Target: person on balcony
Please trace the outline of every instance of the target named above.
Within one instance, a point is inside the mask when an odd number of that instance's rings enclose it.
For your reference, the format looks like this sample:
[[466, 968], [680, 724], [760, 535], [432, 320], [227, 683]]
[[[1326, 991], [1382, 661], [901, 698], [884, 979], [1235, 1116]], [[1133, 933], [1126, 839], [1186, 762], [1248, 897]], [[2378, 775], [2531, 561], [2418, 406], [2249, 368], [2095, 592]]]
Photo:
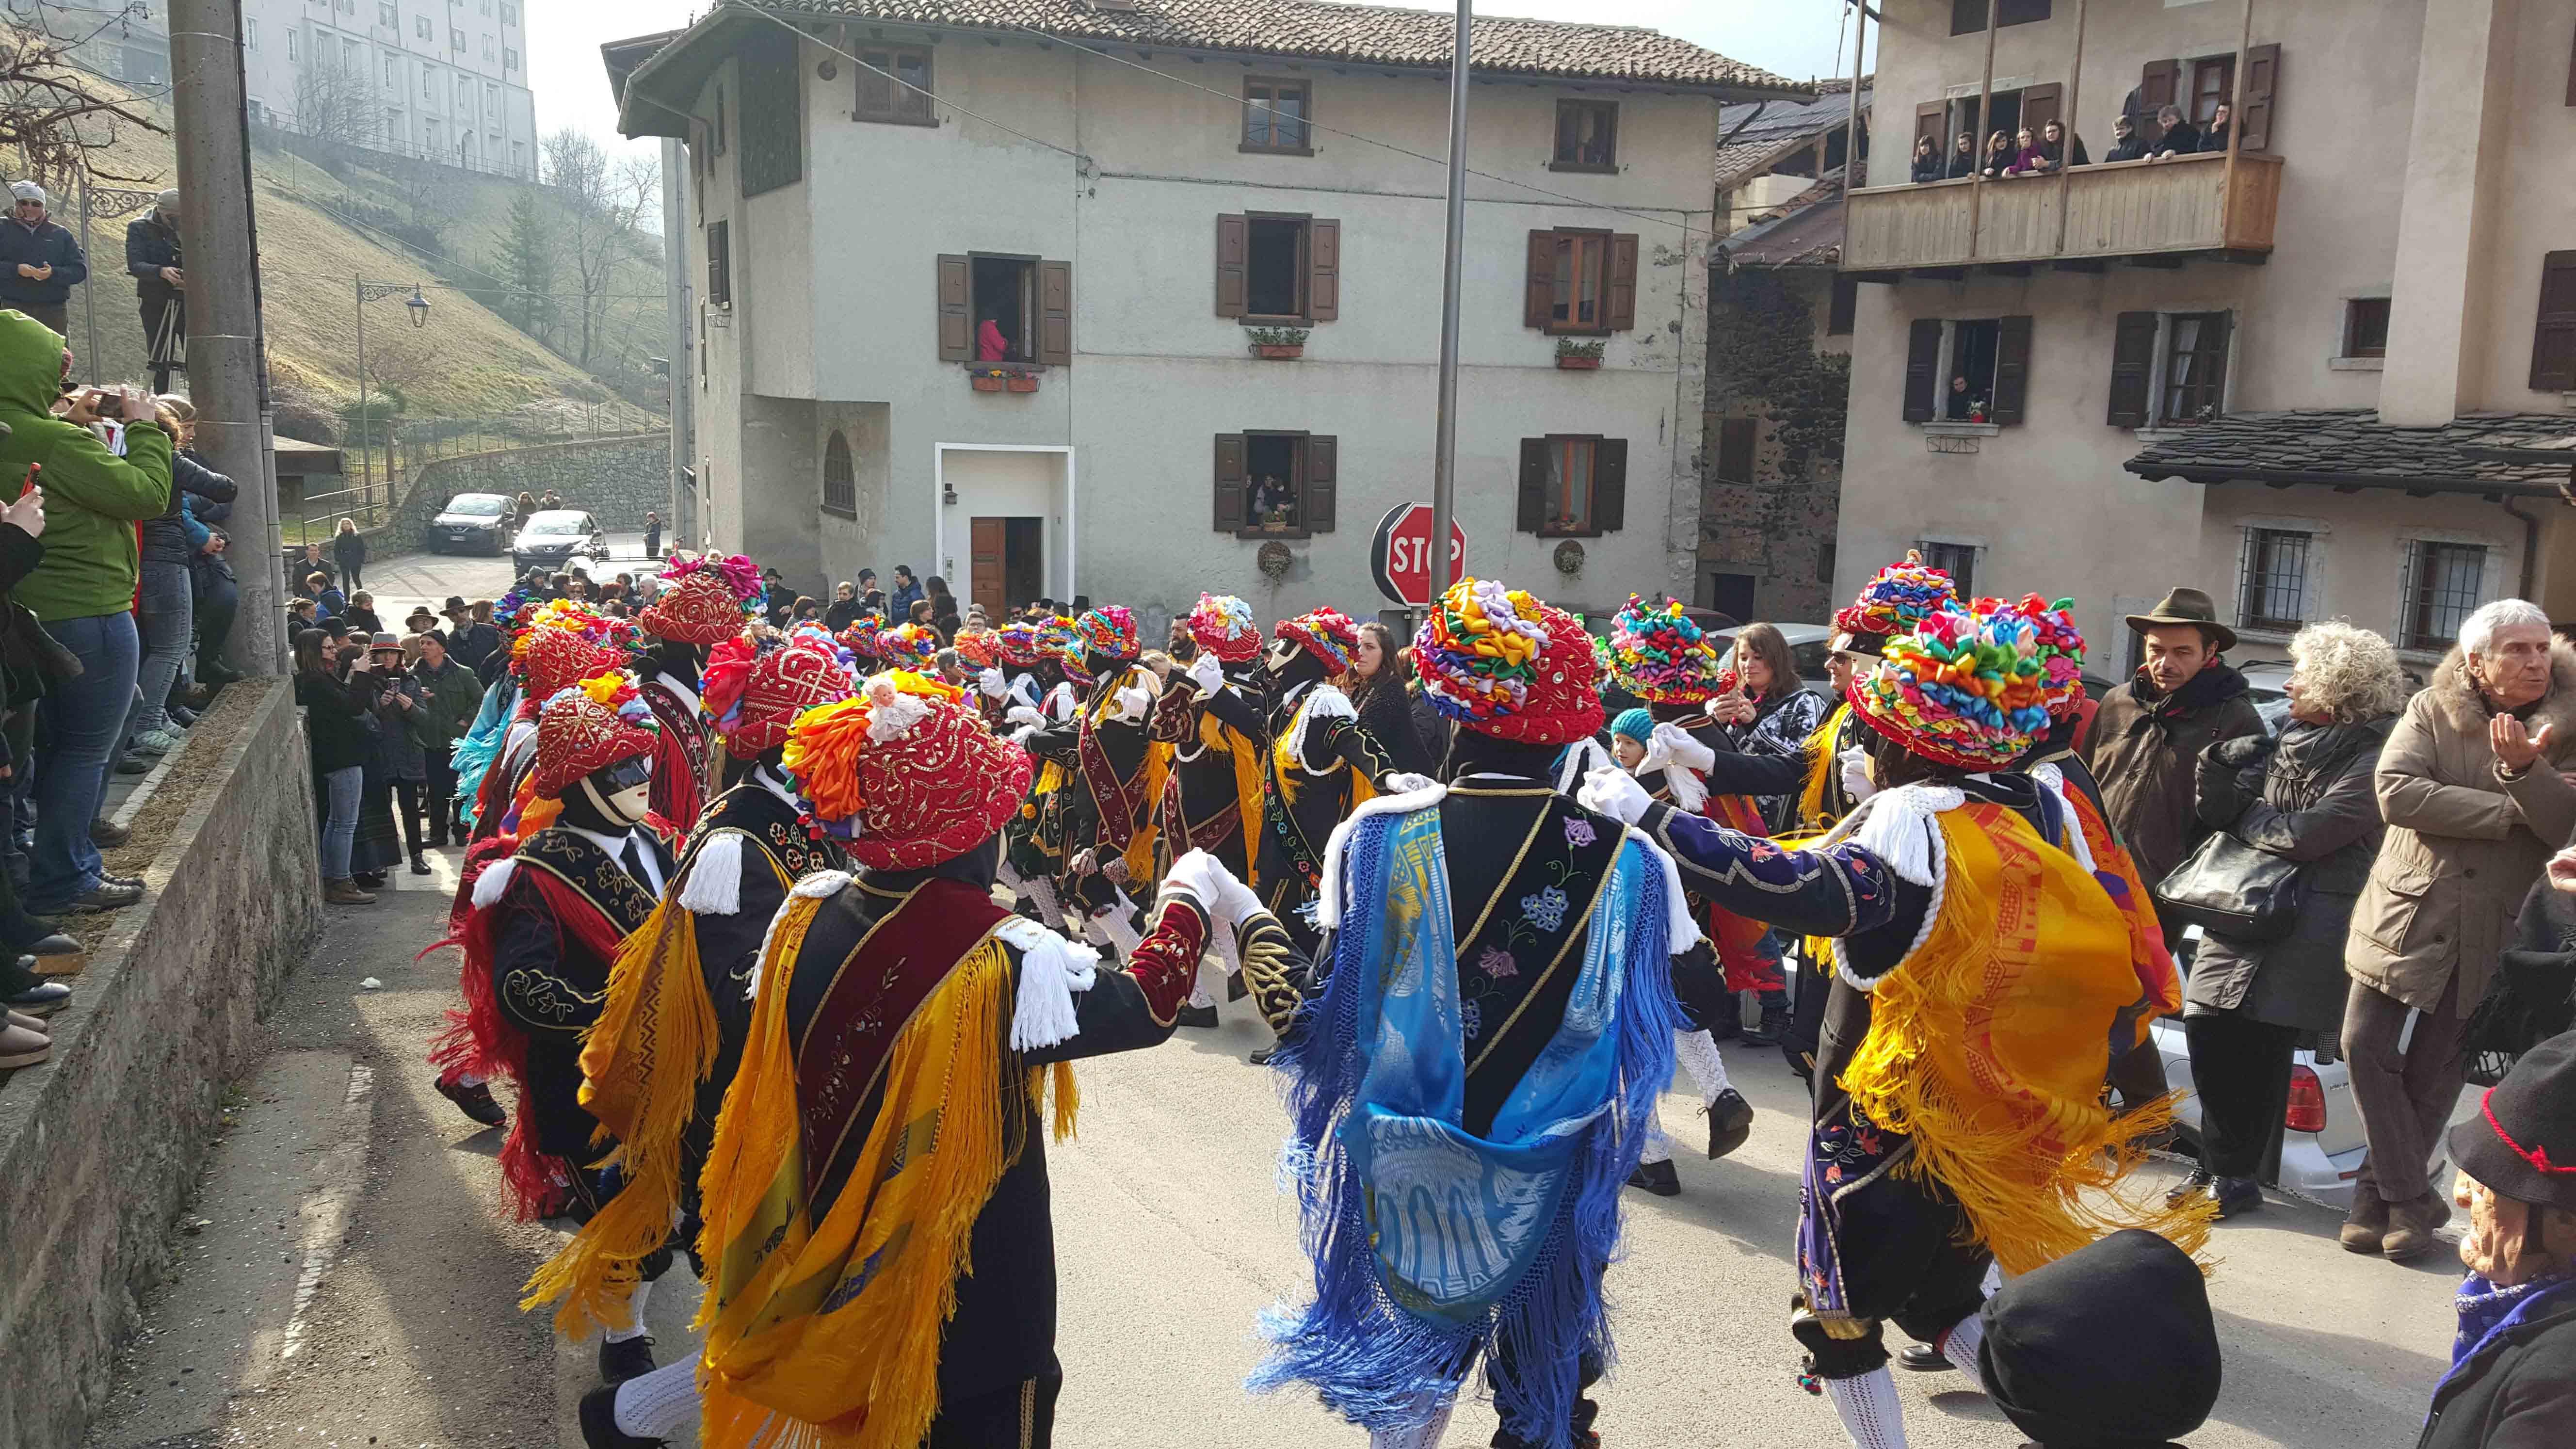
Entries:
[[1954, 148], [1944, 172], [1944, 179], [1961, 179], [1973, 175], [1977, 169], [1974, 132], [1964, 130], [1957, 136]]
[[1943, 179], [1944, 164], [1931, 137], [1918, 137], [1915, 144], [1911, 170], [1911, 180], [1917, 184], [1923, 184]]
[[1992, 132], [1987, 141], [1984, 158], [1979, 174], [1990, 180], [2002, 179], [2014, 162], [2015, 149], [2011, 136], [2000, 129]]
[[[2106, 163], [2146, 159], [2148, 153], [2148, 142], [2137, 134], [2135, 124], [2130, 116], [2124, 113], [2114, 120], [2115, 147], [2104, 159]], [[2077, 165], [2087, 164], [2082, 158], [2079, 142]]]
[[2018, 129], [2014, 156], [2004, 171], [2004, 176], [2017, 177], [2042, 174], [2048, 169], [2047, 158], [2040, 146], [2034, 132], [2028, 126]]
[[2201, 153], [2224, 153], [2229, 149], [2230, 127], [2230, 106], [2221, 102], [2217, 107], [2211, 123], [2202, 136], [2198, 148]]
[[2160, 136], [2152, 145], [2150, 159], [2161, 160], [2195, 153], [2201, 149], [2202, 133], [2186, 119], [2178, 107], [2166, 104], [2158, 113]]
[[2051, 118], [2042, 129], [2040, 135], [2041, 162], [2036, 169], [2043, 174], [2054, 174], [2071, 165], [2079, 167], [2091, 164], [2080, 136], [2071, 137], [2060, 121]]

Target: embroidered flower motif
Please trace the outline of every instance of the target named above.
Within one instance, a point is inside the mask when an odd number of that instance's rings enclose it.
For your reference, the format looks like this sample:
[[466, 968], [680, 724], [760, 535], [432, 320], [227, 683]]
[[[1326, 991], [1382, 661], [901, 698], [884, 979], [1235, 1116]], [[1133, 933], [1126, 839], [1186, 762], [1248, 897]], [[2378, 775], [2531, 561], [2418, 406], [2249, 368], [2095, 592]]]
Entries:
[[1518, 974], [1517, 963], [1511, 952], [1498, 946], [1488, 946], [1480, 955], [1476, 964], [1488, 977], [1497, 980], [1515, 979]]
[[1480, 1002], [1473, 1000], [1465, 1000], [1461, 1005], [1463, 1032], [1466, 1038], [1473, 1039], [1480, 1035], [1481, 1027], [1481, 1011]]
[[1569, 846], [1579, 848], [1592, 846], [1597, 840], [1596, 831], [1590, 822], [1577, 817], [1568, 817], [1563, 823], [1564, 836]]
[[1843, 1169], [1838, 1165], [1828, 1167], [1824, 1177], [1830, 1183], [1839, 1183], [1844, 1176]]
[[1525, 919], [1547, 933], [1559, 929], [1569, 905], [1567, 894], [1560, 886], [1551, 886], [1521, 898], [1519, 903]]

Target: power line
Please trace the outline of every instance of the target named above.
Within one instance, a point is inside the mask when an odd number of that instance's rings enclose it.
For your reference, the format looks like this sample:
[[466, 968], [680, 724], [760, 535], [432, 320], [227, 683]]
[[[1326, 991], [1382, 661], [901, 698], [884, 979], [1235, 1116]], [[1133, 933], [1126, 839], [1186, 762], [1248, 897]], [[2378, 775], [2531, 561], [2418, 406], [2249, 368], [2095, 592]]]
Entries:
[[980, 115], [879, 67], [874, 66], [769, 12], [755, 7], [744, 7], [744, 12], [770, 21], [867, 71], [882, 77], [905, 89], [920, 94], [961, 114], [1018, 138], [1086, 163], [1091, 159], [1078, 152], [1024, 133]]

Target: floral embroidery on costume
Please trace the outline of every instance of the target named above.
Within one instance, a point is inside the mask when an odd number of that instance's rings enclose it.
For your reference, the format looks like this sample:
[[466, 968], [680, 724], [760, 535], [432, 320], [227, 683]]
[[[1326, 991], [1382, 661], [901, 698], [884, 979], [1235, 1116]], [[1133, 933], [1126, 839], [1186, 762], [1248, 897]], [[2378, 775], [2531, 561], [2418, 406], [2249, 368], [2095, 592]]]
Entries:
[[1569, 898], [1560, 886], [1548, 886], [1537, 892], [1521, 897], [1520, 904], [1524, 917], [1542, 931], [1553, 932], [1559, 928], [1569, 905]]
[[1580, 848], [1594, 844], [1597, 838], [1596, 832], [1591, 823], [1578, 817], [1568, 817], [1563, 823], [1564, 836], [1569, 845]]

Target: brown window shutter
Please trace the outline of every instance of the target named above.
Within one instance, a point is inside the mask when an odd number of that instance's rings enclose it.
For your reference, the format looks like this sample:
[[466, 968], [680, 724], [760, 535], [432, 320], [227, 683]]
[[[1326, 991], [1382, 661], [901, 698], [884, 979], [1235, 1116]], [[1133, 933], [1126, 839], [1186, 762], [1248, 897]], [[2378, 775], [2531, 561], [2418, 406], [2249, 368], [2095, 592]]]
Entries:
[[1315, 219], [1308, 222], [1308, 321], [1320, 322], [1337, 320], [1339, 297], [1339, 253], [1340, 233], [1338, 220]]
[[1856, 318], [1856, 306], [1859, 284], [1856, 279], [1845, 275], [1835, 275], [1830, 284], [1827, 336], [1846, 336], [1853, 334]]
[[1546, 506], [1545, 490], [1548, 461], [1548, 441], [1544, 438], [1524, 438], [1520, 444], [1520, 461], [1515, 531], [1536, 534], [1545, 526]]
[[1929, 139], [1933, 144], [1936, 158], [1945, 158], [1950, 143], [1945, 134], [1947, 105], [1943, 101], [1919, 104], [1916, 113], [1915, 136], [1917, 140]]
[[1037, 270], [1040, 315], [1038, 361], [1049, 366], [1070, 365], [1072, 354], [1070, 314], [1071, 304], [1071, 264], [1063, 261], [1040, 261]]
[[2235, 87], [2242, 102], [2231, 111], [2241, 129], [2239, 148], [2241, 152], [2260, 152], [2268, 149], [2269, 133], [2274, 117], [2280, 69], [2280, 45], [2274, 43], [2250, 47], [2246, 53], [2245, 74]]
[[1999, 425], [2015, 425], [2023, 423], [2029, 370], [2032, 318], [2025, 315], [2004, 317], [1999, 321], [1996, 366], [1991, 421]]
[[1605, 311], [1606, 327], [1613, 331], [1634, 329], [1635, 319], [1638, 262], [1638, 237], [1634, 234], [1618, 234], [1611, 237], [1607, 283], [1608, 289]]
[[1247, 526], [1248, 507], [1247, 456], [1245, 436], [1240, 434], [1218, 434], [1214, 440], [1214, 530], [1222, 532], [1239, 532]]
[[1627, 475], [1628, 440], [1621, 438], [1602, 438], [1595, 441], [1592, 499], [1592, 532], [1599, 533], [1618, 531], [1624, 527], [1625, 490]]
[[2025, 87], [2021, 93], [2021, 110], [2018, 126], [2030, 128], [2036, 138], [2048, 120], [2062, 120], [2063, 88], [2062, 83], [2046, 83]]
[[1909, 422], [1928, 422], [1934, 417], [1937, 392], [1937, 376], [1943, 325], [1939, 319], [1917, 319], [1910, 324], [1907, 366], [1902, 403], [1902, 419]]
[[2151, 143], [2161, 139], [2162, 132], [2157, 113], [2163, 105], [2176, 104], [2180, 73], [2180, 61], [2170, 59], [2149, 62], [2144, 65], [2138, 93], [2140, 113], [2135, 119], [2136, 133]]
[[2117, 320], [2109, 394], [2107, 423], [2114, 427], [2139, 428], [2148, 425], [2150, 384], [2159, 319], [2154, 312], [2123, 312]]
[[971, 272], [968, 257], [944, 253], [937, 258], [937, 284], [936, 293], [939, 357], [941, 361], [965, 362], [972, 359], [972, 320], [969, 314], [971, 295]]
[[1534, 230], [1528, 234], [1524, 327], [1545, 329], [1550, 325], [1554, 298], [1557, 235], [1552, 231]]
[[1248, 217], [1239, 215], [1220, 215], [1217, 219], [1216, 250], [1216, 315], [1225, 318], [1241, 318], [1247, 314]]
[[1329, 435], [1308, 435], [1306, 441], [1301, 520], [1310, 532], [1330, 532], [1334, 530], [1337, 501], [1337, 437]]
[[2537, 322], [2529, 387], [2539, 391], [2576, 391], [2576, 249], [2545, 253], [2539, 296]]

